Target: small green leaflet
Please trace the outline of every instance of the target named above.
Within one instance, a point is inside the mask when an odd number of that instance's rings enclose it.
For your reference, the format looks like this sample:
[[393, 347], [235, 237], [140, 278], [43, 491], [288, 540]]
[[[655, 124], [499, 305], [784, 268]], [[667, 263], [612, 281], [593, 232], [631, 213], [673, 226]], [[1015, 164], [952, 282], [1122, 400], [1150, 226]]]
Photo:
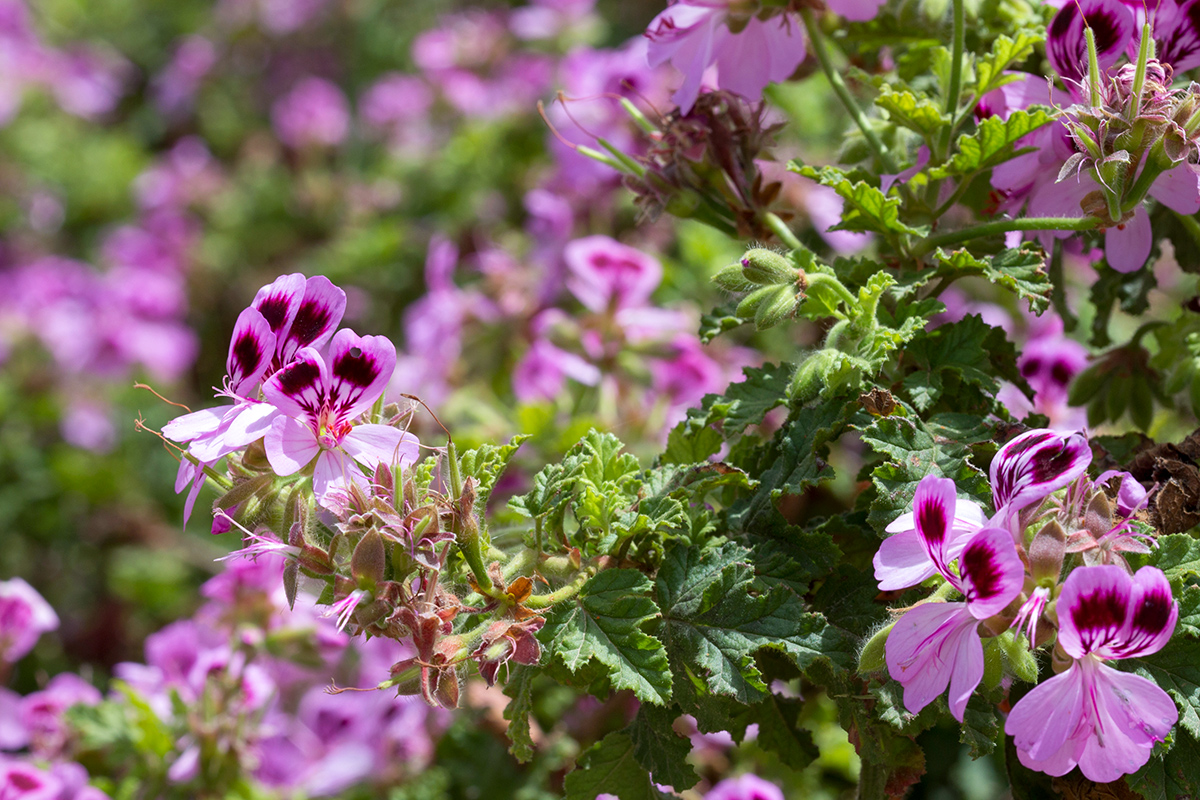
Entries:
[[959, 137], [956, 147], [957, 152], [949, 162], [930, 170], [931, 178], [938, 179], [960, 176], [971, 176], [1004, 162], [1018, 154], [1014, 149], [1014, 144], [1022, 137], [1052, 121], [1054, 117], [1041, 107], [1034, 106], [1027, 110], [1013, 110], [1006, 120], [995, 115], [981, 121], [976, 131]]
[[880, 233], [893, 239], [897, 234], [923, 236], [928, 235], [928, 229], [914, 228], [899, 220], [900, 199], [896, 197], [887, 197], [878, 189], [862, 181], [852, 182], [843, 171], [833, 167], [823, 167], [819, 170], [793, 161], [788, 168], [832, 188], [846, 201], [842, 222], [830, 229]]
[[488, 500], [497, 480], [503, 473], [513, 455], [524, 441], [528, 439], [529, 435], [519, 435], [513, 437], [508, 444], [500, 446], [489, 444], [485, 444], [475, 449], [462, 453], [460, 460], [461, 472], [464, 477], [473, 477], [477, 480], [476, 497], [476, 507], [481, 510], [485, 509]]
[[648, 771], [638, 763], [634, 751], [634, 742], [626, 731], [611, 733], [584, 753], [577, 767], [565, 777], [565, 800], [594, 800], [599, 795], [605, 793], [615, 795], [622, 800], [659, 800], [672, 796], [657, 790]]
[[919, 368], [905, 378], [904, 384], [917, 410], [928, 411], [943, 394], [944, 373], [953, 373], [963, 382], [976, 385], [986, 393], [994, 395], [1000, 386], [991, 374], [1000, 359], [1015, 361], [1015, 350], [1002, 330], [988, 325], [977, 315], [971, 315], [957, 322], [948, 323], [918, 335], [907, 345], [906, 356]]
[[510, 742], [509, 751], [520, 763], [527, 763], [534, 757], [535, 749], [531, 734], [530, 715], [532, 708], [532, 684], [536, 674], [534, 669], [528, 666], [521, 665], [514, 668], [504, 689], [504, 693], [511, 698], [503, 713], [504, 718], [509, 721], [507, 733]]
[[667, 708], [642, 704], [634, 721], [623, 731], [629, 735], [633, 743], [635, 757], [642, 766], [651, 773], [655, 782], [670, 786], [677, 791], [689, 789], [699, 781], [699, 777], [686, 759], [691, 750], [691, 741], [674, 732], [672, 725], [681, 712], [677, 705]]
[[645, 624], [659, 616], [659, 609], [647, 595], [652, 585], [648, 577], [632, 569], [610, 569], [601, 572], [588, 581], [573, 600], [554, 607], [537, 637], [547, 652], [547, 658], [556, 659], [573, 673], [584, 669], [593, 658], [605, 667], [615, 688], [632, 690], [642, 702], [665, 704], [671, 697], [671, 681], [666, 652], [661, 641], [643, 631]]
[[936, 252], [935, 257], [941, 265], [937, 275], [976, 274], [1026, 300], [1032, 312], [1040, 315], [1050, 305], [1052, 285], [1045, 267], [1045, 255], [1038, 249], [1014, 249], [1005, 250], [991, 257], [977, 257], [964, 250], [957, 250], [948, 253], [940, 249]]
[[897, 91], [883, 83], [880, 87], [880, 94], [875, 101], [876, 105], [887, 112], [892, 121], [919, 134], [928, 141], [932, 140], [950, 120], [949, 115], [944, 112], [940, 103], [923, 96], [918, 96], [910, 91]]
[[1015, 75], [1006, 75], [1005, 71], [1015, 62], [1023, 61], [1031, 55], [1035, 47], [1046, 38], [1043, 30], [1027, 30], [1016, 31], [1014, 38], [1004, 35], [998, 36], [993, 45], [991, 53], [980, 58], [976, 65], [975, 95], [977, 99], [990, 91], [1016, 79]]
[[1155, 566], [1162, 570], [1175, 589], [1177, 595], [1185, 579], [1191, 576], [1200, 575], [1200, 540], [1186, 533], [1180, 533], [1156, 537], [1157, 548], [1150, 554], [1128, 554], [1128, 560], [1131, 567], [1135, 570], [1145, 565]]
[[706, 683], [713, 693], [730, 696], [743, 703], [758, 702], [767, 696], [767, 688], [754, 662], [753, 654], [765, 646], [784, 652], [801, 671], [816, 661], [828, 659], [843, 664], [853, 664], [853, 647], [840, 633], [827, 626], [822, 615], [807, 612], [797, 595], [780, 586], [765, 594], [752, 595], [754, 576], [749, 551], [731, 542], [718, 548], [706, 550], [672, 544], [667, 550], [655, 584], [663, 612], [659, 633], [677, 670], [685, 669]]

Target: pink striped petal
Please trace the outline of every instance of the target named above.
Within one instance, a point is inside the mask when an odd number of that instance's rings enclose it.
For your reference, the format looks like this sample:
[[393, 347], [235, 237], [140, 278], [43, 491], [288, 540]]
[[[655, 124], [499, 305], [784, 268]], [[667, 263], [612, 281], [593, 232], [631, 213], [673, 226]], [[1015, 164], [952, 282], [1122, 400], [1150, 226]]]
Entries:
[[263, 441], [269, 463], [276, 474], [282, 476], [294, 474], [309, 464], [321, 451], [315, 433], [305, 424], [291, 417], [280, 415], [275, 418]]
[[305, 282], [303, 298], [285, 335], [280, 338], [278, 345], [280, 364], [286, 365], [301, 348], [308, 347], [320, 350], [334, 333], [344, 314], [346, 303], [346, 293], [323, 276], [313, 276]]
[[337, 411], [338, 420], [350, 421], [370, 409], [386, 388], [394, 371], [396, 360], [395, 345], [385, 336], [359, 336], [349, 329], [343, 329], [336, 334], [330, 344], [329, 361], [328, 404]]
[[261, 313], [277, 340], [277, 345], [282, 343], [296, 315], [304, 295], [305, 279], [303, 273], [292, 273], [278, 278], [272, 283], [259, 289], [250, 307]]
[[[954, 704], [959, 708], [957, 715], [961, 721], [961, 709], [957, 700], [972, 693], [982, 675], [983, 656], [981, 640], [976, 629], [978, 623], [963, 603], [926, 603], [910, 609], [895, 624], [887, 639], [885, 657], [890, 675], [904, 686], [904, 705], [911, 713], [917, 713], [944, 691], [950, 683], [955, 669], [967, 669], [966, 674], [955, 682]], [[980, 667], [976, 678], [974, 667], [977, 662]]]
[[914, 496], [914, 522], [917, 533], [925, 548], [928, 556], [935, 567], [946, 579], [957, 585], [956, 577], [949, 571], [949, 559], [946, 551], [957, 501], [954, 481], [928, 474], [919, 483]]
[[256, 402], [247, 402], [236, 407], [236, 412], [230, 421], [224, 438], [227, 445], [239, 449], [264, 437], [275, 419], [282, 412], [270, 403]]
[[1134, 21], [1132, 13], [1118, 0], [1079, 0], [1064, 5], [1053, 18], [1047, 31], [1046, 54], [1053, 68], [1064, 78], [1080, 82], [1087, 69], [1087, 50], [1084, 32], [1085, 27], [1091, 27], [1094, 33], [1100, 68], [1104, 69], [1113, 65], [1122, 54], [1133, 35]]
[[1132, 589], [1129, 599], [1125, 623], [1115, 644], [1098, 654], [1106, 658], [1127, 658], [1147, 656], [1161, 650], [1173, 634], [1179, 614], [1179, 607], [1173, 598], [1170, 584], [1162, 571], [1157, 568], [1145, 566], [1132, 576]]
[[235, 324], [227, 357], [226, 369], [230, 380], [229, 388], [238, 396], [249, 397], [265, 374], [275, 354], [275, 336], [268, 322], [256, 308], [247, 308], [241, 312]]
[[1015, 513], [1034, 503], [1038, 503], [1050, 494], [1064, 487], [1085, 473], [1092, 456], [1087, 440], [1079, 434], [1060, 434], [1047, 429], [1035, 429], [1016, 437], [1003, 446], [993, 460], [990, 469], [990, 478], [997, 515]]
[[165, 437], [176, 442], [188, 442], [201, 436], [213, 433], [220, 427], [228, 408], [227, 406], [208, 409], [204, 409], [180, 416], [167, 423], [161, 430]]
[[373, 469], [380, 463], [405, 467], [415, 462], [419, 454], [419, 439], [410, 433], [404, 432], [390, 426], [378, 424], [362, 424], [354, 427], [342, 440], [341, 446], [344, 451], [365, 467]]
[[315, 432], [319, 424], [318, 417], [326, 398], [326, 389], [330, 382], [328, 370], [324, 360], [318, 352], [311, 348], [305, 348], [297, 352], [293, 360], [284, 368], [278, 371], [263, 384], [262, 391], [267, 401], [285, 414], [294, 418], [307, 420]]
[[[1077, 748], [1070, 740], [1083, 720], [1086, 691], [1084, 669], [1079, 663], [1074, 663], [1067, 671], [1051, 678], [1035, 687], [1013, 706], [1005, 725], [1005, 732], [1013, 737], [1015, 747], [1022, 756], [1021, 761], [1028, 766], [1033, 762], [1041, 762], [1052, 758], [1066, 747], [1071, 755]], [[1073, 768], [1077, 756], [1068, 757], [1070, 763], [1060, 772], [1041, 769], [1052, 774], [1063, 774]]]
[[337, 512], [344, 507], [349, 498], [348, 489], [350, 482], [358, 483], [362, 488], [367, 489], [367, 480], [353, 460], [344, 453], [337, 450], [325, 450], [318, 456], [313, 475], [313, 488], [319, 505], [330, 510]]
[[1025, 578], [1025, 567], [1018, 554], [1011, 534], [1004, 528], [986, 528], [975, 534], [965, 546], [959, 559], [959, 587], [966, 598], [970, 612], [977, 619], [986, 619], [1002, 611], [1021, 591]]
[[1122, 630], [1127, 627], [1126, 618], [1133, 593], [1133, 580], [1123, 568], [1112, 564], [1075, 568], [1068, 576], [1057, 601], [1059, 624], [1058, 643], [1067, 654], [1077, 659], [1099, 651], [1110, 644], [1119, 643]]

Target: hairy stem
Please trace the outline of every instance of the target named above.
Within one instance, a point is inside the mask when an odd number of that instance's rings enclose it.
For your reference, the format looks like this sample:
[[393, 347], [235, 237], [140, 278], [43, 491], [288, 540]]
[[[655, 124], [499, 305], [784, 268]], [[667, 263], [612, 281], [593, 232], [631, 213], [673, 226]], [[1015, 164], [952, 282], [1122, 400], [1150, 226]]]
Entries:
[[[952, 120], [956, 119], [962, 87], [962, 79], [965, 43], [965, 0], [953, 0], [953, 39], [949, 83], [945, 100], [945, 110]], [[943, 157], [948, 151], [953, 130], [951, 126], [945, 126], [941, 132], [939, 152]]]
[[983, 237], [1014, 231], [1047, 230], [1083, 231], [1095, 229], [1101, 221], [1094, 217], [1034, 217], [1032, 218], [1003, 219], [929, 237], [916, 244], [911, 251], [911, 255], [918, 258], [931, 252], [940, 246], [960, 243]]

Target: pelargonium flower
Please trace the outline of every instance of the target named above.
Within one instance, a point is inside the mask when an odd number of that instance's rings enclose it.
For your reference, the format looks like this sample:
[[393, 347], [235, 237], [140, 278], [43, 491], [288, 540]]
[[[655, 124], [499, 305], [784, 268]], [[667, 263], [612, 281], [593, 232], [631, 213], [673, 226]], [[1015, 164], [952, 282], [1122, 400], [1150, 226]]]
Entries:
[[1052, 493], [1066, 486], [1082, 475], [1091, 461], [1092, 454], [1086, 438], [1077, 433], [1061, 434], [1045, 429], [1035, 429], [1015, 437], [1003, 446], [993, 460], [990, 469], [990, 479], [996, 511], [995, 522], [1002, 525], [1015, 520], [1020, 511], [1039, 502]]
[[53, 609], [34, 588], [21, 578], [13, 578], [6, 581], [0, 581], [0, 662], [14, 663], [30, 651], [42, 633], [58, 628], [59, 620]]
[[264, 397], [284, 413], [274, 419], [264, 441], [268, 461], [279, 476], [292, 475], [315, 461], [312, 483], [320, 505], [335, 510], [338, 497], [345, 494], [350, 480], [366, 485], [366, 478], [354, 462], [371, 469], [380, 463], [406, 466], [417, 460], [419, 443], [415, 436], [383, 424], [354, 424], [382, 395], [394, 370], [396, 354], [394, 345], [384, 336], [360, 336], [345, 328], [331, 339], [328, 360], [312, 347], [301, 348], [292, 362], [263, 384]]
[[662, 280], [662, 266], [656, 259], [636, 249], [620, 243], [608, 236], [596, 235], [571, 241], [564, 249], [563, 257], [568, 269], [567, 286], [586, 308], [595, 312], [602, 312], [610, 308], [621, 309], [645, 305], [654, 290]]
[[1022, 765], [1059, 777], [1078, 765], [1086, 778], [1097, 783], [1107, 783], [1139, 769], [1148, 761], [1154, 743], [1164, 739], [1178, 719], [1178, 711], [1168, 694], [1150, 680], [1106, 666], [1104, 660], [1147, 656], [1160, 650], [1173, 634], [1179, 611], [1164, 573], [1155, 567], [1143, 567], [1133, 577], [1117, 566], [1079, 567], [1068, 576], [1058, 600], [1059, 645], [1074, 661], [1068, 669], [1033, 688], [1010, 712], [1005, 729], [1013, 738]]
[[1024, 583], [1025, 569], [1008, 530], [986, 527], [972, 535], [959, 553], [957, 573], [950, 568], [949, 545], [957, 502], [953, 480], [926, 477], [926, 487], [913, 507], [916, 530], [935, 569], [966, 598], [964, 603], [927, 602], [910, 609], [896, 622], [887, 638], [885, 653], [889, 674], [904, 686], [904, 705], [911, 713], [919, 712], [950, 686], [949, 707], [955, 718], [962, 722], [967, 701], [983, 677], [984, 655], [977, 623], [999, 613], [1018, 595]]
[[344, 94], [338, 86], [321, 78], [309, 77], [300, 81], [290, 92], [275, 103], [272, 109], [272, 121], [276, 134], [283, 143], [295, 149], [315, 146], [333, 147], [343, 142], [349, 133], [350, 113], [349, 105]]
[[314, 276], [306, 279], [302, 273], [294, 273], [280, 277], [257, 292], [251, 307], [258, 310], [268, 322], [275, 337], [275, 356], [268, 376], [288, 364], [299, 349], [305, 347], [320, 349], [329, 341], [343, 316], [346, 304], [346, 293], [324, 276]]
[[[901, 515], [884, 529], [891, 535], [883, 541], [873, 560], [875, 575], [881, 591], [891, 591], [911, 587], [931, 577], [938, 570], [918, 529], [915, 510]], [[985, 519], [982, 509], [972, 501], [954, 497], [953, 481], [928, 474], [918, 485], [914, 499], [914, 509], [922, 507], [932, 498], [945, 497], [945, 486], [949, 483], [952, 500], [949, 523], [943, 548], [946, 560], [951, 561], [958, 557], [972, 535], [984, 527]]]
[[737, 777], [724, 779], [718, 783], [704, 796], [704, 800], [784, 800], [784, 795], [781, 789], [773, 783], [750, 773], [746, 773]]

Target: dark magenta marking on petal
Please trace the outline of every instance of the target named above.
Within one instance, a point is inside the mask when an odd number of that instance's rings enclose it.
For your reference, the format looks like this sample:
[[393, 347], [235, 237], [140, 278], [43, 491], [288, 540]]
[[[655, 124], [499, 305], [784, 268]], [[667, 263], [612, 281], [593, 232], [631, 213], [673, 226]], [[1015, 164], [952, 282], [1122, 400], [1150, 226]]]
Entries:
[[1173, 599], [1169, 591], [1164, 591], [1159, 587], [1147, 593], [1134, 611], [1131, 625], [1132, 629], [1129, 641], [1123, 643], [1119, 649], [1121, 653], [1133, 655], [1139, 652], [1165, 630], [1170, 623], [1173, 610]]
[[378, 377], [381, 371], [380, 366], [372, 355], [364, 354], [360, 348], [354, 347], [335, 360], [332, 371], [334, 376], [346, 382], [364, 389], [370, 386]]
[[1157, 58], [1162, 62], [1186, 69], [1191, 67], [1196, 55], [1200, 52], [1200, 2], [1193, 1], [1188, 3], [1181, 16], [1180, 24], [1162, 36], [1155, 30], [1155, 36], [1157, 47]]
[[1078, 453], [1069, 447], [1060, 447], [1057, 451], [1044, 456], [1040, 454], [1034, 459], [1032, 478], [1037, 483], [1047, 483], [1068, 472], [1076, 464]]
[[1061, 386], [1066, 387], [1069, 383], [1071, 379], [1071, 372], [1068, 366], [1064, 363], [1060, 361], [1053, 364], [1051, 368], [1051, 376], [1055, 383]]
[[285, 393], [294, 398], [299, 396], [306, 390], [316, 385], [320, 379], [320, 369], [316, 364], [309, 361], [298, 361], [278, 373], [278, 382]]
[[278, 333], [287, 318], [288, 304], [287, 299], [281, 295], [272, 295], [265, 299], [258, 307], [259, 311], [267, 321], [273, 332]]
[[301, 306], [294, 320], [289, 333], [289, 338], [303, 346], [309, 345], [324, 333], [328, 328], [332, 316], [330, 309], [319, 302], [314, 300], [306, 300]]
[[946, 510], [936, 498], [925, 498], [925, 502], [921, 503], [917, 511], [917, 527], [924, 539], [932, 545], [938, 546], [943, 542], [948, 528]]
[[246, 331], [233, 346], [233, 359], [242, 376], [252, 375], [261, 364], [265, 354], [260, 349], [258, 341], [252, 332]]
[[1024, 441], [1009, 443], [1002, 451], [1002, 455], [1006, 460], [1010, 460], [1023, 453], [1043, 443], [1049, 439], [1054, 438], [1054, 434], [1048, 431], [1044, 431], [1033, 435], [1029, 435]]
[[972, 541], [967, 546], [960, 557], [960, 573], [969, 580], [972, 588], [971, 596], [967, 596], [968, 602], [994, 596], [999, 593], [1001, 586], [1001, 573], [992, 551], [984, 542]]
[[1021, 373], [1024, 377], [1028, 378], [1036, 374], [1041, 368], [1042, 364], [1040, 359], [1036, 358], [1030, 358], [1020, 368]]
[[1079, 596], [1077, 608], [1071, 614], [1079, 633], [1084, 652], [1092, 652], [1110, 641], [1120, 629], [1125, 619], [1126, 611], [1126, 600], [1124, 595], [1115, 588], [1101, 588], [1087, 595]]

